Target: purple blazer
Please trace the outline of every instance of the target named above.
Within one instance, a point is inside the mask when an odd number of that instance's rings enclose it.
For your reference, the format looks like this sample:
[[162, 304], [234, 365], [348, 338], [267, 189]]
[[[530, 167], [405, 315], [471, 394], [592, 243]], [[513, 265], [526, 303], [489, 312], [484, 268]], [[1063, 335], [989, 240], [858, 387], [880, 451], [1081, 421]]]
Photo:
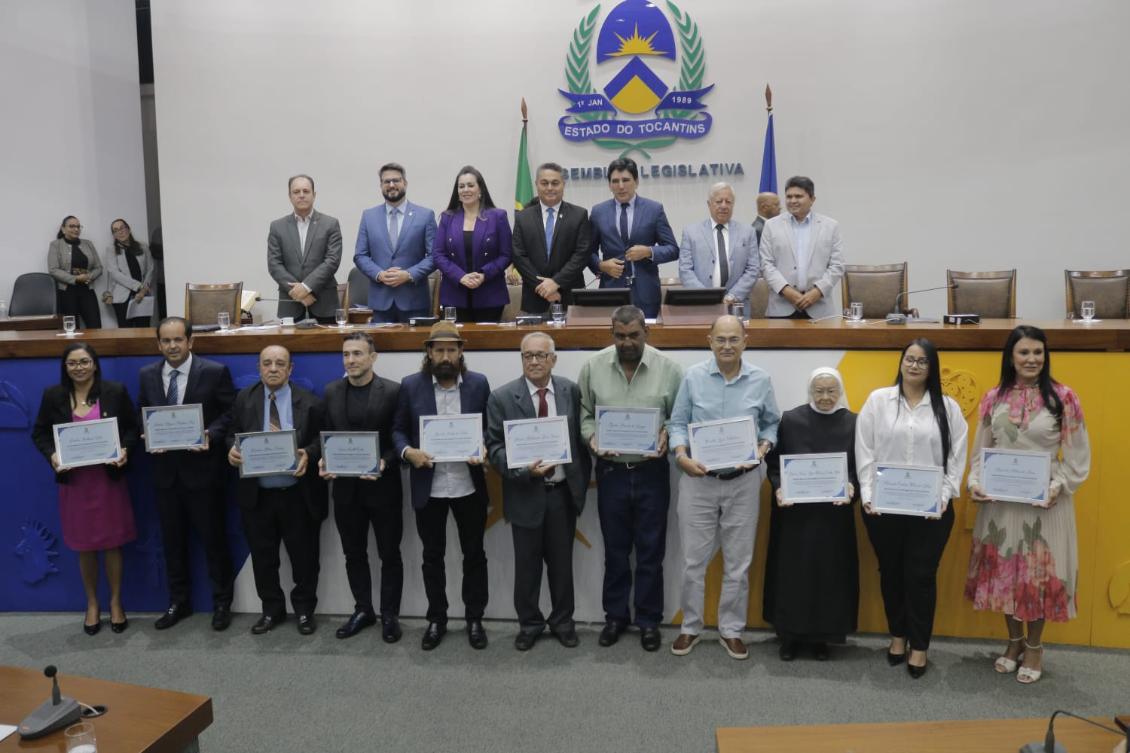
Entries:
[[510, 300], [505, 278], [505, 271], [509, 265], [512, 247], [511, 230], [506, 212], [498, 208], [482, 210], [475, 225], [472, 241], [472, 268], [467, 270], [463, 233], [464, 213], [461, 208], [454, 213], [444, 212], [440, 216], [432, 250], [433, 259], [442, 276], [439, 298], [441, 306], [468, 307], [468, 289], [458, 282], [467, 272], [481, 272], [485, 277], [483, 284], [472, 292], [473, 308], [505, 306]]

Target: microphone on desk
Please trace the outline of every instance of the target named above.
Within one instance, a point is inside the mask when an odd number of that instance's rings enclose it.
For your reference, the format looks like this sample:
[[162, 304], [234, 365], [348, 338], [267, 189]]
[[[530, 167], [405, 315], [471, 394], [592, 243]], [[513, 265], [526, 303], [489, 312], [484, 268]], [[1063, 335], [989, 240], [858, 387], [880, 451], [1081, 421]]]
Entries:
[[1062, 714], [1082, 721], [1104, 730], [1121, 736], [1127, 729], [1121, 717], [1115, 719], [1122, 731], [1098, 723], [1086, 718], [1064, 710], [1056, 710], [1050, 717], [1047, 733], [1043, 742], [1036, 741], [1026, 744], [1020, 749], [1019, 753], [1067, 753], [1067, 749], [1055, 741], [1054, 730], [1054, 723], [1056, 716]]
[[51, 698], [42, 704], [21, 721], [18, 729], [22, 739], [31, 739], [41, 737], [57, 729], [68, 726], [80, 718], [81, 710], [78, 703], [73, 699], [61, 695], [58, 683], [56, 666], [48, 665], [44, 670], [45, 676], [52, 679], [52, 689]]
[[940, 290], [957, 289], [959, 286], [957, 282], [946, 285], [910, 291], [902, 291], [897, 295], [891, 312], [886, 317], [886, 323], [893, 325], [903, 325], [907, 323], [907, 316], [900, 310], [900, 301], [906, 296], [913, 293], [915, 294]]

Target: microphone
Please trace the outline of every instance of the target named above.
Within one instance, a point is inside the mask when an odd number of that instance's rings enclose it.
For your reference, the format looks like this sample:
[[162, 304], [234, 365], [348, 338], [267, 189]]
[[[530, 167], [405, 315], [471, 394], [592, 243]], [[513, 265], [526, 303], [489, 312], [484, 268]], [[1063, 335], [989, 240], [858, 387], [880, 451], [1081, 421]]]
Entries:
[[1043, 742], [1037, 741], [1026, 744], [1020, 749], [1019, 753], [1068, 753], [1065, 747], [1056, 742], [1054, 734], [1054, 723], [1056, 716], [1062, 714], [1082, 721], [1109, 732], [1122, 736], [1124, 732], [1095, 722], [1086, 718], [1064, 710], [1057, 710], [1050, 716], [1047, 732]]
[[956, 289], [959, 287], [958, 282], [946, 285], [910, 291], [902, 291], [897, 295], [891, 312], [886, 317], [886, 323], [893, 325], [903, 325], [907, 323], [907, 316], [900, 310], [900, 301], [911, 293], [915, 294], [940, 290]]
[[52, 706], [58, 706], [61, 702], [61, 695], [57, 677], [57, 669], [55, 665], [48, 665], [44, 670], [45, 676], [52, 679]]
[[74, 699], [61, 695], [57, 677], [57, 667], [49, 664], [44, 670], [44, 675], [52, 680], [52, 689], [51, 698], [35, 709], [20, 722], [18, 729], [22, 739], [36, 739], [58, 729], [68, 726], [78, 720], [81, 714], [80, 706]]

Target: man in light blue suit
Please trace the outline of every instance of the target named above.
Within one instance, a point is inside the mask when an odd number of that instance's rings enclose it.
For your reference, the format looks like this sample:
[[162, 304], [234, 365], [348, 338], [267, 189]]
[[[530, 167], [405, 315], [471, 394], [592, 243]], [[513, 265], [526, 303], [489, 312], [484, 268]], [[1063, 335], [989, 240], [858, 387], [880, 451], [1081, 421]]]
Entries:
[[373, 311], [372, 322], [407, 322], [411, 317], [431, 315], [428, 277], [434, 268], [431, 251], [436, 228], [434, 211], [406, 201], [407, 182], [405, 169], [397, 163], [388, 163], [380, 168], [381, 192], [387, 203], [363, 211], [355, 249], [354, 262], [370, 281], [368, 304]]
[[734, 191], [728, 183], [720, 182], [711, 187], [707, 202], [710, 218], [683, 229], [679, 255], [679, 276], [684, 288], [725, 288], [727, 292], [725, 303], [743, 303], [750, 314], [750, 293], [760, 274], [760, 262], [756, 233], [753, 227], [732, 219], [735, 200]]
[[610, 163], [608, 170], [608, 183], [614, 198], [594, 206], [591, 211], [590, 270], [600, 278], [600, 288], [629, 287], [632, 291], [632, 303], [644, 311], [645, 317], [654, 318], [658, 315], [660, 300], [658, 265], [676, 259], [679, 254], [679, 249], [661, 203], [637, 195], [638, 167], [631, 158], [618, 158]]

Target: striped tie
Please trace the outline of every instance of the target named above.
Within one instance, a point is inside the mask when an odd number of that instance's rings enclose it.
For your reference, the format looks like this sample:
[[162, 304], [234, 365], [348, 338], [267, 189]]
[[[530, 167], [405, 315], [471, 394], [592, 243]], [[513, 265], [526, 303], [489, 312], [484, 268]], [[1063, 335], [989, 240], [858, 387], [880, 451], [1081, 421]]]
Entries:
[[276, 395], [273, 391], [269, 396], [270, 405], [269, 408], [269, 431], [275, 432], [282, 431], [281, 420], [276, 400]]

